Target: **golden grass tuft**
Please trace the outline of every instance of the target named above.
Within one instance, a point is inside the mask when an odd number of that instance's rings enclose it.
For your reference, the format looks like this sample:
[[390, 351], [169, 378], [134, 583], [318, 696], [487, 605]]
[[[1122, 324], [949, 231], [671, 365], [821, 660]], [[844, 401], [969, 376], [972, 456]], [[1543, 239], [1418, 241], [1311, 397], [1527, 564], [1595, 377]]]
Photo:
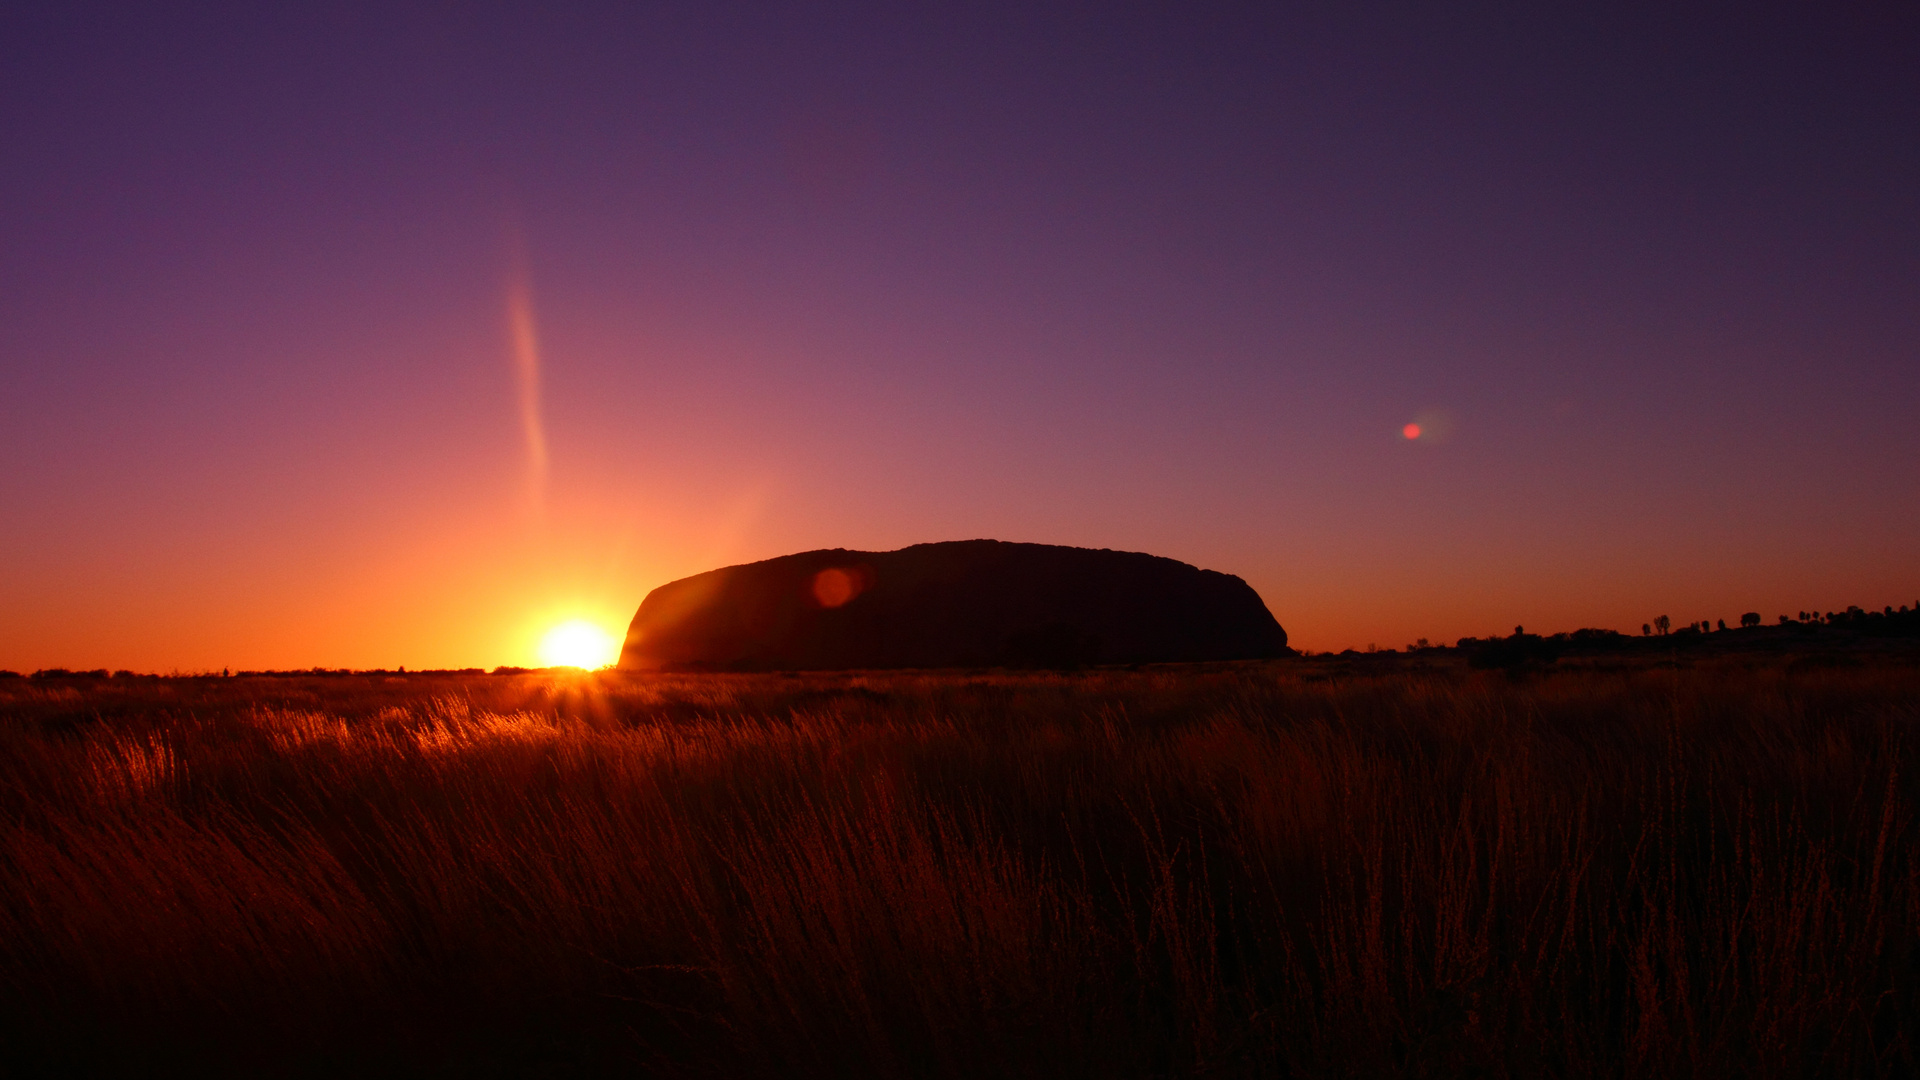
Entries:
[[1905, 665], [1627, 667], [1549, 672], [1526, 680], [1441, 666], [1368, 671], [1299, 661], [1125, 671], [622, 676], [328, 677], [0, 684], [0, 1037], [22, 1071], [499, 1075], [1244, 1076], [1892, 1076], [1914, 1074], [1920, 873], [1914, 840], [1920, 671]]

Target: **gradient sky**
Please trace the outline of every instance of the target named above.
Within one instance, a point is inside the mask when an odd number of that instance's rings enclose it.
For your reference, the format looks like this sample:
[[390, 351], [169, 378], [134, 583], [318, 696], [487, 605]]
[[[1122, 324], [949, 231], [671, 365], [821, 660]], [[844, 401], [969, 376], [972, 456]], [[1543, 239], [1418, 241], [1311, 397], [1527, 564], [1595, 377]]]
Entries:
[[1557, 629], [1917, 602], [1920, 580], [1920, 10], [1908, 5], [1707, 8], [1400, 5], [571, 5], [347, 5], [5, 5], [0, 30], [0, 667], [180, 669], [527, 664], [548, 625], [583, 616], [619, 631], [650, 587], [711, 567], [804, 550], [981, 537], [1150, 551], [1247, 578], [1301, 647], [1318, 650]]

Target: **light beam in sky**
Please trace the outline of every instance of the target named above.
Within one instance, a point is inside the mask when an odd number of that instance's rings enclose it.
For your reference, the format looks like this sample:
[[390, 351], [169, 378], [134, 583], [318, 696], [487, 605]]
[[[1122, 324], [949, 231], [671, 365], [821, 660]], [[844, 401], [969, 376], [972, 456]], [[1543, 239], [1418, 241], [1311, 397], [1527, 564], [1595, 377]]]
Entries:
[[536, 511], [542, 505], [547, 471], [548, 454], [541, 409], [539, 347], [530, 286], [524, 272], [514, 275], [508, 291], [508, 315], [510, 342], [516, 371], [521, 421], [528, 456], [530, 492]]

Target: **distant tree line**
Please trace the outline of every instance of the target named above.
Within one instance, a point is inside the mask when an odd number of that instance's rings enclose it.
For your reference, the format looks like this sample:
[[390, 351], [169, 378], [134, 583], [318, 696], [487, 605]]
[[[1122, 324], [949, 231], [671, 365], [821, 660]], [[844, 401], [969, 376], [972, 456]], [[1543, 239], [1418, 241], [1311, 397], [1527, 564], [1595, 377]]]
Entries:
[[1797, 618], [1781, 614], [1775, 627], [1766, 627], [1761, 613], [1749, 611], [1738, 616], [1738, 628], [1730, 628], [1724, 619], [1701, 619], [1676, 628], [1671, 617], [1664, 614], [1642, 624], [1640, 639], [1605, 629], [1584, 629], [1545, 636], [1526, 633], [1520, 625], [1507, 637], [1459, 639], [1455, 648], [1468, 654], [1470, 667], [1512, 670], [1550, 665], [1569, 652], [1592, 654], [1643, 648], [1643, 638], [1664, 639], [1661, 649], [1728, 633], [1735, 640], [1778, 639], [1783, 633], [1796, 637], [1815, 636], [1889, 638], [1920, 638], [1920, 602], [1896, 609], [1889, 605], [1876, 613], [1853, 606], [1839, 612], [1800, 612]]
[[[1837, 612], [1800, 611], [1795, 615], [1780, 614], [1777, 620], [1778, 626], [1806, 628], [1822, 626], [1846, 629], [1868, 636], [1910, 636], [1920, 631], [1920, 601], [1911, 606], [1903, 605], [1897, 609], [1889, 605], [1877, 612], [1853, 606]], [[1713, 620], [1703, 619], [1674, 630], [1672, 619], [1664, 614], [1641, 626], [1642, 636], [1666, 636], [1670, 634], [1696, 634], [1728, 631], [1729, 627], [1724, 619]], [[1747, 612], [1738, 617], [1739, 629], [1746, 630], [1762, 627], [1764, 620], [1759, 612]]]

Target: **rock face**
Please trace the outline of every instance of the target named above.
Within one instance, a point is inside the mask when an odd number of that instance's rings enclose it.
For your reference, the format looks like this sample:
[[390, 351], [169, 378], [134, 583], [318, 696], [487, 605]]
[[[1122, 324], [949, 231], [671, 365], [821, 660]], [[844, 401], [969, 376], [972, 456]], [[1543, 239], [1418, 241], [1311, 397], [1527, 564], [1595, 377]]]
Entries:
[[819, 550], [710, 571], [660, 586], [644, 599], [626, 637], [619, 666], [628, 669], [699, 668], [740, 670], [1006, 666], [1067, 666], [1080, 664], [1247, 659], [1288, 655], [1287, 635], [1252, 588], [1237, 577], [1142, 553], [980, 540], [920, 544], [891, 552]]

